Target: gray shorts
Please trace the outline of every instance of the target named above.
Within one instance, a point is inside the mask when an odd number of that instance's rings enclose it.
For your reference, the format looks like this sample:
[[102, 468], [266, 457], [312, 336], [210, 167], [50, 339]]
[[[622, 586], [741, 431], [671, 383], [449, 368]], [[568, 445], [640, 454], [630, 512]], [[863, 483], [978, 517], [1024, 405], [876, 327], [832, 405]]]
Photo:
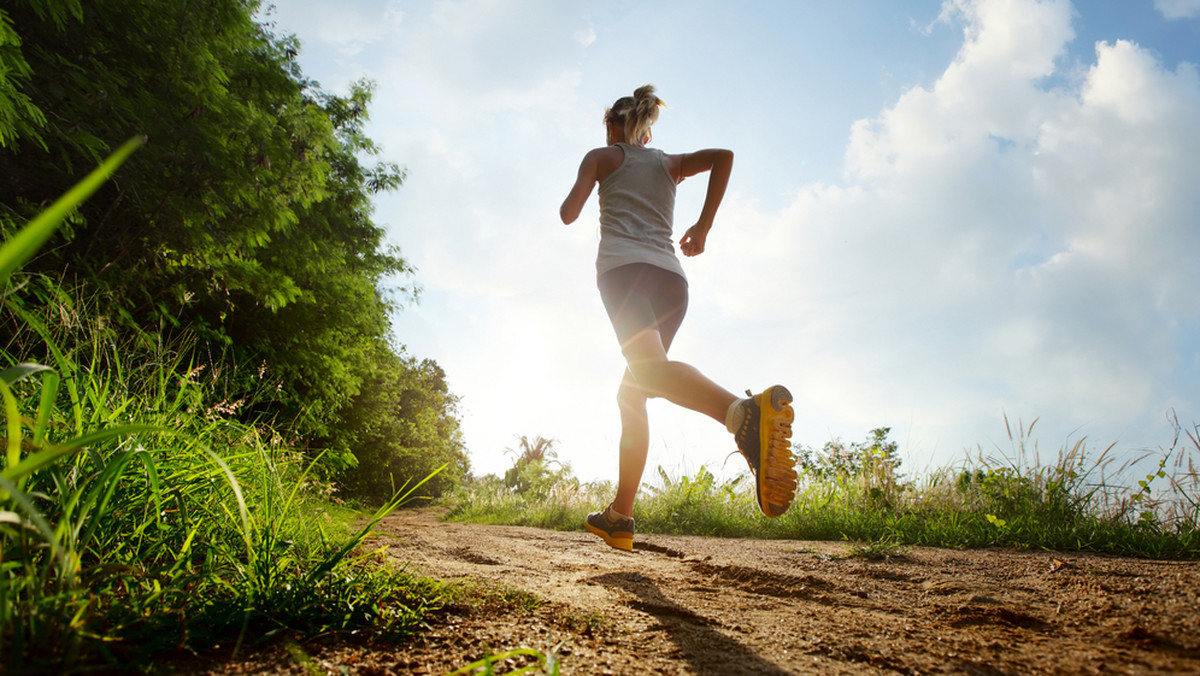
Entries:
[[622, 348], [636, 335], [645, 330], [657, 330], [660, 334], [664, 348], [668, 350], [685, 316], [688, 303], [688, 285], [686, 279], [676, 273], [651, 264], [635, 263], [614, 268], [598, 276], [597, 283], [603, 303]]

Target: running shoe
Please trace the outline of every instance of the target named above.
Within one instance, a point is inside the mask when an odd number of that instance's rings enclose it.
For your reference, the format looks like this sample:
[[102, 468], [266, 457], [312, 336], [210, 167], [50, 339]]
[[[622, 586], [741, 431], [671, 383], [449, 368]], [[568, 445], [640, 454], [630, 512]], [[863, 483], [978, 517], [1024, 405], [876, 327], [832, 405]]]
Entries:
[[747, 390], [748, 399], [743, 402], [742, 423], [734, 436], [740, 451], [746, 458], [756, 479], [756, 497], [761, 510], [768, 518], [776, 518], [785, 513], [794, 498], [797, 486], [794, 456], [790, 453], [791, 424], [794, 420], [794, 411], [791, 405], [792, 395], [785, 387], [776, 384], [757, 396]]
[[633, 518], [612, 518], [608, 508], [601, 511], [589, 514], [586, 519], [586, 527], [589, 531], [603, 539], [607, 544], [614, 548], [626, 551], [633, 551], [634, 522]]

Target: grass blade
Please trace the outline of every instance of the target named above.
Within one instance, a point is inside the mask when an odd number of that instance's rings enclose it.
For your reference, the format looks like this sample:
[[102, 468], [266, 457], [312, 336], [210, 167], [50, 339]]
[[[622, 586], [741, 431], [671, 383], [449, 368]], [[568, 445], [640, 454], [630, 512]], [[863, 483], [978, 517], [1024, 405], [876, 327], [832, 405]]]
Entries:
[[0, 477], [10, 481], [15, 481], [48, 466], [60, 459], [71, 455], [87, 447], [113, 438], [143, 432], [167, 432], [164, 428], [148, 425], [126, 425], [105, 429], [82, 436], [62, 444], [56, 445], [28, 456], [15, 465], [11, 464], [0, 473]]
[[422, 485], [427, 482], [447, 467], [449, 462], [436, 469], [419, 482], [410, 487], [406, 484], [399, 490], [392, 500], [379, 508], [365, 525], [338, 550], [310, 573], [307, 579], [316, 580], [331, 571], [351, 552], [356, 548], [373, 532], [375, 527], [388, 515], [401, 505]]
[[35, 218], [0, 248], [0, 290], [6, 285], [9, 277], [31, 258], [50, 237], [71, 211], [85, 200], [103, 184], [136, 148], [144, 143], [144, 137], [139, 136], [129, 140], [86, 177]]
[[47, 373], [43, 380], [43, 384], [33, 431], [33, 442], [36, 447], [44, 445], [47, 430], [61, 380], [58, 374], [49, 368]]
[[[62, 573], [67, 576], [71, 573], [69, 558], [63, 549], [54, 529], [44, 518], [28, 495], [21, 491], [16, 484], [0, 475], [0, 490], [11, 498], [24, 510], [29, 521], [40, 534], [55, 556], [60, 562]], [[11, 520], [11, 516], [4, 519]]]
[[9, 386], [14, 384], [37, 373], [52, 370], [48, 367], [41, 365], [29, 363], [21, 363], [7, 368], [0, 372], [0, 381]]
[[6, 418], [6, 434], [7, 438], [6, 457], [6, 467], [12, 467], [20, 461], [21, 445], [21, 419], [17, 401], [5, 379], [0, 377], [0, 395], [3, 399]]

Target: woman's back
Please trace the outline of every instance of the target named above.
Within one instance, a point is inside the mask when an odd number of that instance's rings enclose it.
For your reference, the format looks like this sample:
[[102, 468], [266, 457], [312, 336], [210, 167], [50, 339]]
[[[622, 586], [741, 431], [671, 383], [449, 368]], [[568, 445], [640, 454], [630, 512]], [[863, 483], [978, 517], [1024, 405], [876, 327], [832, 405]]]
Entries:
[[673, 217], [676, 184], [667, 167], [665, 156], [661, 150], [620, 143], [615, 146], [623, 152], [623, 159], [619, 166], [599, 182], [599, 195], [601, 238], [597, 260], [597, 274], [631, 263], [648, 263], [684, 275], [673, 245]]

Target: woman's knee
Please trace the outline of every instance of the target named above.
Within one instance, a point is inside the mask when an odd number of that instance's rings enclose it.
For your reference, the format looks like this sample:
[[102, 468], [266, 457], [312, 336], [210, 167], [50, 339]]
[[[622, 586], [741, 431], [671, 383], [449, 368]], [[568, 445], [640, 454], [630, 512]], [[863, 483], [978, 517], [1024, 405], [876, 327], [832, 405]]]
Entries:
[[648, 360], [629, 364], [629, 369], [638, 384], [639, 390], [645, 398], [653, 398], [662, 397], [667, 388], [672, 367], [672, 363], [665, 360]]
[[647, 397], [643, 390], [627, 376], [618, 391], [617, 400], [620, 407], [623, 412], [640, 412], [644, 415]]

